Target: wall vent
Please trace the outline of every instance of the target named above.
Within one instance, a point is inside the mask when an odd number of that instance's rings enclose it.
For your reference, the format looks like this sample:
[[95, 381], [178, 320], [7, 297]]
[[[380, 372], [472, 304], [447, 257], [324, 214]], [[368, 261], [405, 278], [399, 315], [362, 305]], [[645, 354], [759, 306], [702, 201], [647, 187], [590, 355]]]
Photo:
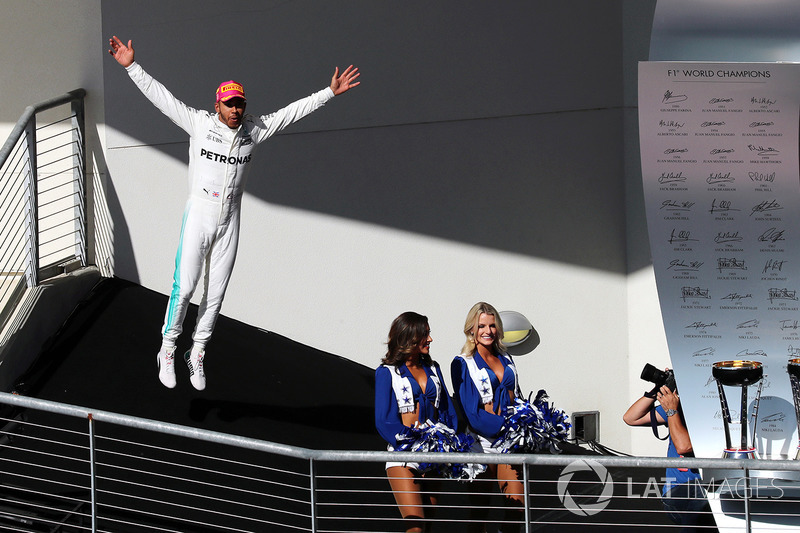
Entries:
[[579, 412], [574, 412], [571, 417], [572, 425], [572, 438], [579, 442], [599, 441], [599, 411], [583, 411]]

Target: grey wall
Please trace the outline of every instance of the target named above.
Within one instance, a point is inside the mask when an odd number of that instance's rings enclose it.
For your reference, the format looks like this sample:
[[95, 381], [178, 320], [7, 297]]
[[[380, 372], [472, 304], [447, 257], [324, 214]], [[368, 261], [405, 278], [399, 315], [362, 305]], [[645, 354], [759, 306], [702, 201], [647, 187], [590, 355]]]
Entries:
[[[199, 108], [212, 108], [213, 91], [219, 82], [233, 77], [245, 84], [250, 112], [268, 112], [327, 84], [334, 65], [358, 64], [363, 74], [363, 85], [311, 116], [262, 149], [251, 172], [248, 192], [266, 201], [470, 243], [617, 272], [626, 271], [624, 189], [622, 162], [622, 10], [620, 2], [516, 2], [497, 4], [470, 2], [231, 2], [222, 10], [217, 2], [103, 2], [103, 32], [133, 39], [138, 61], [185, 102]], [[146, 102], [121, 69], [106, 68], [107, 124], [144, 144], [155, 146], [183, 160], [186, 136]], [[120, 275], [136, 279], [137, 273], [123, 267], [133, 262], [117, 259]], [[109, 149], [127, 144], [109, 136]]]

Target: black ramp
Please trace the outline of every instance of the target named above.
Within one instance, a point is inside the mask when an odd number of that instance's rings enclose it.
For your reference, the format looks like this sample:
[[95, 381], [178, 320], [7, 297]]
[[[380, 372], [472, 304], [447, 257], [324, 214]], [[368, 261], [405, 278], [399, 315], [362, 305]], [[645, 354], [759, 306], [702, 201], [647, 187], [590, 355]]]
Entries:
[[186, 329], [179, 340], [175, 363], [178, 385], [171, 390], [162, 386], [157, 377], [156, 354], [160, 345], [160, 330], [167, 301], [165, 296], [124, 280], [113, 278], [102, 280], [79, 306], [16, 387], [19, 392], [44, 399], [261, 439], [314, 448], [376, 450], [383, 446], [373, 427], [374, 370], [343, 358], [329, 354], [223, 316], [219, 317], [213, 337], [206, 349], [205, 367], [208, 383], [206, 390], [197, 392], [190, 384], [182, 355], [191, 345], [191, 334], [198, 307], [191, 306], [185, 322]]

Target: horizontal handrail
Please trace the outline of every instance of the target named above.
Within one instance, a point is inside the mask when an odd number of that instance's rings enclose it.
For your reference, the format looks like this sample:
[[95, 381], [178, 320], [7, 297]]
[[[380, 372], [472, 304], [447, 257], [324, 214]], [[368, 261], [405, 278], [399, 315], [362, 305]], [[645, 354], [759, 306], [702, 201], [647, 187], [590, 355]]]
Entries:
[[11, 152], [18, 141], [24, 133], [27, 125], [33, 116], [38, 112], [44, 111], [70, 102], [82, 99], [86, 94], [86, 90], [81, 88], [69, 92], [60, 96], [26, 107], [23, 113], [18, 120], [6, 141], [0, 150], [0, 168], [4, 165]]
[[[370, 451], [316, 450], [219, 432], [82, 407], [8, 393], [0, 392], [0, 403], [104, 422], [215, 443], [228, 445], [303, 459], [311, 459], [321, 461], [376, 462], [397, 460], [397, 452]], [[400, 452], [407, 461], [441, 463], [521, 464], [536, 465], [563, 466], [581, 459], [590, 460], [608, 467], [625, 468], [703, 468], [729, 471], [739, 470], [779, 472], [784, 471], [800, 471], [800, 461], [786, 460], [716, 458], [688, 458], [642, 457], [587, 455], [523, 454], [444, 453], [434, 452]]]

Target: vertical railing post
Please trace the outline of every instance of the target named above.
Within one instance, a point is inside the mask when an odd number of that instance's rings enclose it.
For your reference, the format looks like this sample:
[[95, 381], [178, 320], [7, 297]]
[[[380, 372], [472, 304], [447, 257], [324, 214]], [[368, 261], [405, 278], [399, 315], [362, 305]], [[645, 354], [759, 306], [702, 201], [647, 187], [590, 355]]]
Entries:
[[97, 531], [97, 512], [96, 489], [96, 474], [95, 439], [95, 424], [91, 413], [88, 413], [89, 446], [90, 480], [91, 516], [91, 531], [94, 533]]
[[745, 521], [745, 529], [746, 533], [751, 533], [751, 523], [750, 500], [750, 486], [749, 469], [745, 467], [744, 472], [745, 490], [744, 499]]
[[76, 255], [79, 259], [82, 267], [87, 266], [87, 219], [86, 208], [87, 204], [86, 193], [86, 171], [87, 167], [85, 133], [85, 109], [84, 98], [80, 97], [71, 102], [73, 142], [75, 151], [75, 163], [73, 173], [74, 193], [76, 197], [76, 232], [78, 241], [76, 245]]
[[531, 521], [529, 477], [529, 466], [527, 462], [523, 462], [524, 500], [524, 511], [525, 527], [524, 529], [525, 533], [530, 533]]
[[317, 529], [316, 502], [316, 491], [315, 468], [314, 458], [310, 458], [309, 461], [310, 485], [310, 501], [311, 529], [312, 533], [316, 533]]
[[25, 127], [25, 134], [27, 146], [29, 166], [28, 200], [29, 204], [28, 214], [29, 218], [27, 230], [29, 234], [28, 237], [30, 260], [30, 271], [28, 274], [28, 283], [29, 287], [36, 287], [38, 284], [39, 262], [38, 237], [38, 182], [36, 136], [36, 116], [34, 114], [27, 123]]

